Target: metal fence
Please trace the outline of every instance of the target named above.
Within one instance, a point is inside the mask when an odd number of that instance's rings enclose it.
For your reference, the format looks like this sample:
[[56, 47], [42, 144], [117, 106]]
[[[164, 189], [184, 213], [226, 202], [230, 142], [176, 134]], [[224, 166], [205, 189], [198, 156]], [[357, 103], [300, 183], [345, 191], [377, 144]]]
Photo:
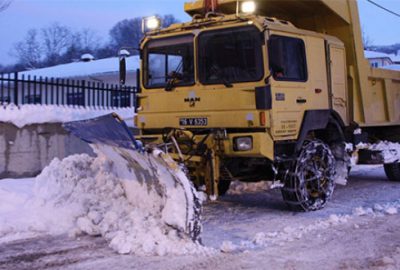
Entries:
[[32, 76], [26, 76], [15, 73], [9, 73], [5, 74], [0, 74], [0, 105], [5, 105], [12, 104], [19, 105], [28, 104], [51, 105], [62, 105], [107, 108], [136, 107], [136, 91], [135, 87], [108, 84], [90, 81], [40, 77]]

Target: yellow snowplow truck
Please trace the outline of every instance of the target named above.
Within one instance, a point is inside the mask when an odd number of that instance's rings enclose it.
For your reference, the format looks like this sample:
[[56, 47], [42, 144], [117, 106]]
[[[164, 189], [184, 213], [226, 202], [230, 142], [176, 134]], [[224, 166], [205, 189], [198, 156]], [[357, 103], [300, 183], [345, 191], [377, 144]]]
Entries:
[[[353, 0], [278, 0], [241, 1], [231, 0], [199, 0], [186, 3], [185, 10], [192, 18], [190, 22], [174, 24], [162, 30], [157, 17], [145, 18], [142, 25], [146, 35], [140, 45], [141, 63], [136, 125], [140, 130], [139, 138], [146, 146], [160, 146], [176, 160], [184, 165], [196, 187], [205, 189], [211, 199], [224, 194], [233, 180], [248, 181], [272, 181], [272, 187], [280, 187], [286, 203], [296, 210], [318, 210], [325, 206], [331, 197], [336, 184], [345, 184], [350, 165], [348, 143], [374, 143], [378, 141], [400, 142], [400, 72], [371, 68], [364, 55], [357, 2]], [[389, 179], [400, 181], [400, 164], [398, 160], [385, 161], [382, 151], [364, 149], [359, 152], [359, 163], [383, 163]], [[121, 79], [124, 82], [124, 72], [122, 64]]]

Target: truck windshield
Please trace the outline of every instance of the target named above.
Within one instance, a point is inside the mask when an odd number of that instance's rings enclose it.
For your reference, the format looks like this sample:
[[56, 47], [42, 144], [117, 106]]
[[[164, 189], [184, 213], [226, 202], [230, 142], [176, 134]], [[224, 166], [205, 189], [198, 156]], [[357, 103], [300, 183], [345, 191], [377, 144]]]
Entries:
[[228, 85], [232, 83], [258, 81], [262, 79], [264, 73], [263, 68], [262, 41], [260, 32], [256, 27], [250, 26], [205, 32], [199, 35], [199, 75], [201, 83], [206, 84], [223, 84]]
[[168, 85], [179, 86], [190, 85], [194, 84], [194, 54], [193, 35], [186, 35], [184, 36], [154, 40], [148, 42], [145, 49], [145, 64], [144, 83], [147, 88], [158, 88], [165, 87]]

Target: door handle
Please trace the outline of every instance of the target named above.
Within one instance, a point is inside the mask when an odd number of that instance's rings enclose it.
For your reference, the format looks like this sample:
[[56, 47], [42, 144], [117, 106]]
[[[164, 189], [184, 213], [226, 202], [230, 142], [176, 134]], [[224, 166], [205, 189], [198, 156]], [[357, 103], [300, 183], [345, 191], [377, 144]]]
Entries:
[[306, 99], [302, 99], [300, 98], [296, 100], [297, 103], [302, 104], [306, 103], [308, 101]]

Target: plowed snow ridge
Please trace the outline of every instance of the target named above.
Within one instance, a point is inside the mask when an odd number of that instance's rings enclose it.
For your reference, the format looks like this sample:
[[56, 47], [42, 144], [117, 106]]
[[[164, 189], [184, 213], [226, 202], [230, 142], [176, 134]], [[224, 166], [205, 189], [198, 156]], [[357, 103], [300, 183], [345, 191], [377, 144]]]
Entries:
[[[35, 180], [34, 194], [33, 198], [19, 198], [20, 209], [15, 209], [11, 206], [7, 209], [0, 209], [14, 213], [18, 212], [16, 219], [0, 220], [0, 242], [21, 238], [32, 237], [42, 234], [67, 234], [74, 236], [84, 233], [91, 235], [100, 235], [109, 241], [109, 246], [119, 253], [133, 253], [143, 255], [190, 254], [208, 253], [210, 250], [195, 243], [188, 237], [180, 234], [177, 230], [169, 226], [163, 220], [168, 214], [158, 214], [148, 208], [149, 202], [144, 202], [140, 205], [132, 205], [127, 198], [123, 183], [118, 177], [113, 163], [100, 153], [97, 158], [81, 155], [70, 156], [62, 161], [55, 159]], [[136, 189], [129, 191], [129, 196], [139, 196], [147, 191], [147, 185], [135, 185]], [[14, 202], [18, 205], [18, 198], [9, 198]]]

